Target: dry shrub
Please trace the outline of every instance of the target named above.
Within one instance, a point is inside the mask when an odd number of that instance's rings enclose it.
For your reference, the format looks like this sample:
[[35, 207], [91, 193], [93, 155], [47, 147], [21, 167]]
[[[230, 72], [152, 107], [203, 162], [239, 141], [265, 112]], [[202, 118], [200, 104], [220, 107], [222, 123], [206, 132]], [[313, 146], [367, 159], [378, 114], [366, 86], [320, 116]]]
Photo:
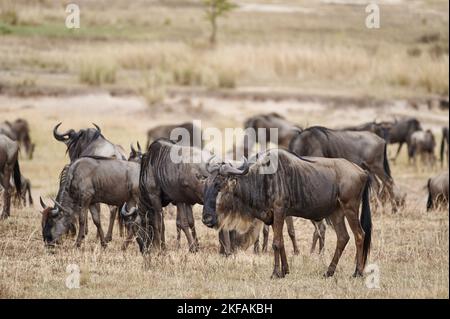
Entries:
[[115, 63], [104, 56], [97, 56], [99, 57], [85, 59], [78, 65], [79, 71], [79, 82], [97, 86], [104, 84], [108, 84], [115, 83], [116, 79], [116, 74], [117, 68]]

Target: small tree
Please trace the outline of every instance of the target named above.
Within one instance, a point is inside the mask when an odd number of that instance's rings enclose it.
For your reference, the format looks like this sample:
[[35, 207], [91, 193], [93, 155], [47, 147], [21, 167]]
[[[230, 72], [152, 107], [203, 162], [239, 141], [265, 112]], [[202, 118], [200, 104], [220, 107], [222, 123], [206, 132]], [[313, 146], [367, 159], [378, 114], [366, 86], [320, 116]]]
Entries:
[[222, 16], [236, 7], [230, 0], [203, 0], [205, 5], [205, 9], [206, 19], [210, 22], [211, 26], [210, 42], [213, 46], [216, 42], [217, 28], [217, 19]]

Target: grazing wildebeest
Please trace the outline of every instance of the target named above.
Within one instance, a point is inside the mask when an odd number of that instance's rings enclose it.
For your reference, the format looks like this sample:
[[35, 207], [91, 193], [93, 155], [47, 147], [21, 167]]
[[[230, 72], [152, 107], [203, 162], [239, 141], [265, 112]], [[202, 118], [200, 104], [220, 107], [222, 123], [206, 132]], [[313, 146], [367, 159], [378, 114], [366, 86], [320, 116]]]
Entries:
[[[277, 113], [270, 113], [266, 114], [262, 114], [253, 116], [247, 119], [244, 123], [244, 130], [253, 129], [255, 133], [255, 140], [251, 139], [249, 135], [245, 135], [244, 138], [242, 147], [242, 155], [248, 159], [256, 142], [263, 142], [267, 143], [271, 141], [270, 129], [274, 128], [278, 129], [278, 146], [287, 149], [291, 139], [301, 128]], [[265, 129], [265, 141], [259, 141], [258, 129]]]
[[130, 208], [136, 206], [139, 198], [139, 164], [127, 161], [100, 157], [82, 157], [68, 166], [61, 175], [59, 195], [55, 202], [55, 207], [46, 214], [43, 214], [43, 238], [47, 245], [53, 245], [65, 232], [78, 216], [80, 226], [76, 243], [79, 248], [85, 235], [85, 225], [87, 210], [90, 209], [95, 226], [96, 225], [102, 246], [106, 248], [106, 242], [100, 221], [100, 212], [95, 204], [102, 203], [114, 206], [121, 206], [126, 202]]
[[12, 140], [5, 135], [0, 135], [0, 182], [3, 188], [3, 209], [1, 214], [0, 219], [7, 219], [10, 215], [11, 194], [10, 187], [11, 183], [10, 182], [11, 176], [13, 177], [14, 183], [16, 190], [16, 194], [19, 195], [21, 194], [21, 175], [18, 158], [19, 148], [18, 143]]
[[[301, 158], [283, 149], [274, 149], [264, 152], [252, 166], [245, 162], [241, 169], [227, 164], [213, 164], [213, 168], [208, 168], [211, 174], [207, 181], [204, 193], [204, 203], [202, 221], [206, 226], [221, 229], [235, 229], [242, 233], [251, 225], [254, 218], [260, 219], [267, 225], [272, 225], [274, 233], [273, 247], [274, 251], [274, 268], [272, 277], [284, 277], [289, 271], [283, 238], [284, 221], [287, 216], [295, 216], [317, 221], [329, 218], [337, 234], [337, 244], [334, 256], [326, 274], [328, 277], [333, 275], [341, 255], [349, 239], [345, 223], [346, 218], [355, 236], [356, 248], [356, 268], [354, 276], [362, 276], [370, 247], [372, 225], [369, 199], [370, 175], [358, 166], [344, 159], [319, 158], [315, 157]], [[269, 166], [276, 167], [271, 173], [264, 174], [264, 169]], [[362, 201], [361, 220], [358, 211]]]
[[447, 170], [429, 179], [427, 185], [428, 193], [427, 208], [427, 212], [433, 209], [442, 208], [448, 207], [449, 201], [449, 171]]
[[[157, 126], [148, 130], [147, 135], [147, 142], [146, 149], [148, 149], [152, 142], [156, 141], [157, 139], [162, 138], [170, 139], [175, 142], [181, 145], [188, 146], [193, 146], [202, 147], [202, 141], [201, 132], [200, 128], [196, 127], [192, 122], [186, 122], [176, 125], [163, 125]], [[173, 137], [171, 139], [171, 134], [175, 129], [182, 129], [186, 130], [189, 135], [189, 140], [183, 139], [179, 136]], [[198, 145], [194, 145], [197, 141]]]
[[414, 132], [422, 130], [420, 122], [415, 118], [406, 118], [399, 121], [397, 120], [393, 123], [389, 130], [389, 135], [388, 144], [399, 144], [396, 154], [393, 160], [396, 160], [401, 150], [402, 146], [406, 143], [408, 148], [408, 155], [411, 159], [411, 136]]
[[432, 167], [435, 165], [436, 160], [435, 151], [436, 143], [434, 135], [429, 129], [425, 131], [418, 131], [414, 132], [411, 136], [410, 147], [410, 153], [411, 157], [416, 164], [417, 162], [417, 156], [420, 156], [422, 163], [428, 165]]
[[[165, 138], [160, 138], [152, 143], [142, 158], [140, 178], [140, 194], [139, 207], [145, 215], [151, 214], [150, 218], [140, 216], [143, 223], [152, 227], [152, 236], [154, 244], [159, 247], [165, 245], [164, 232], [164, 222], [162, 208], [171, 203], [177, 206], [177, 241], [180, 241], [181, 230], [186, 234], [190, 252], [198, 251], [198, 241], [195, 229], [195, 224], [191, 205], [198, 204], [203, 204], [203, 195], [204, 183], [208, 175], [206, 168], [206, 160], [211, 157], [210, 153], [193, 147], [178, 145], [174, 142]], [[145, 246], [141, 246], [141, 251], [147, 251], [150, 242], [141, 239]], [[150, 183], [147, 178], [150, 177]]]
[[31, 142], [29, 124], [25, 119], [19, 118], [12, 122], [6, 121], [0, 124], [0, 134], [3, 134], [7, 136], [11, 139], [18, 142], [20, 147], [24, 149], [26, 154], [29, 159], [32, 159], [33, 153], [36, 145]]
[[342, 130], [349, 131], [368, 131], [373, 133], [377, 135], [387, 141], [388, 141], [389, 137], [389, 131], [393, 123], [389, 122], [380, 122], [372, 121], [374, 122], [370, 122], [355, 126], [349, 126], [342, 129]]
[[[447, 127], [443, 127], [442, 130], [442, 137], [440, 149], [440, 156], [441, 166], [443, 166], [445, 154], [446, 153], [447, 157], [447, 163], [449, 159], [449, 128]], [[447, 152], [444, 150], [447, 149]]]
[[[101, 130], [96, 124], [93, 124], [95, 128], [82, 129], [77, 132], [75, 130], [71, 129], [63, 133], [58, 133], [58, 128], [63, 123], [58, 123], [53, 130], [53, 134], [55, 139], [66, 144], [70, 160], [72, 162], [83, 156], [96, 156], [108, 158], [112, 158], [122, 160], [127, 160], [124, 149], [119, 145], [114, 144], [108, 140], [102, 135]], [[118, 207], [110, 207], [110, 218], [109, 225], [106, 237], [106, 241], [108, 242], [112, 240], [112, 236], [114, 224], [118, 211]], [[95, 210], [100, 211], [100, 205], [98, 203]], [[86, 232], [87, 230], [87, 222], [86, 224]], [[119, 206], [121, 207], [123, 203]]]
[[346, 131], [328, 129], [323, 127], [315, 126], [304, 130], [293, 138], [289, 146], [289, 150], [300, 156], [308, 156], [334, 158], [343, 158], [348, 160], [367, 170], [381, 181], [390, 198], [393, 211], [396, 211], [393, 190], [393, 181], [387, 156], [387, 144], [383, 139], [370, 132]]

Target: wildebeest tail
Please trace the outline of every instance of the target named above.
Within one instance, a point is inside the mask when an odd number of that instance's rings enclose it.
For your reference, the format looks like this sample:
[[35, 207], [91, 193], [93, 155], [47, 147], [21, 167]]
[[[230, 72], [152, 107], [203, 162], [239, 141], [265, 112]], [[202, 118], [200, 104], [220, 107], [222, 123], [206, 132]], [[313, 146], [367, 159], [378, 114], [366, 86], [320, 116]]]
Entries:
[[370, 204], [370, 200], [371, 178], [369, 174], [363, 191], [362, 200], [361, 214], [360, 221], [363, 231], [364, 230], [365, 234], [363, 246], [363, 266], [365, 266], [370, 250], [371, 243], [372, 227], [371, 213]]
[[17, 197], [18, 196], [20, 196], [21, 192], [22, 185], [21, 184], [21, 174], [18, 160], [17, 159], [14, 165], [13, 171], [13, 175], [14, 183], [16, 190]]
[[430, 211], [432, 209], [433, 205], [433, 201], [430, 187], [431, 185], [431, 179], [428, 179], [427, 186], [428, 193], [427, 206], [427, 211]]
[[33, 201], [31, 193], [31, 185], [30, 181], [27, 181], [26, 188], [26, 192], [27, 190], [29, 203], [31, 205], [33, 205]]
[[384, 163], [383, 161], [384, 170], [388, 177], [392, 178], [391, 173], [391, 171], [388, 158], [387, 155], [387, 143], [385, 143], [384, 150]]

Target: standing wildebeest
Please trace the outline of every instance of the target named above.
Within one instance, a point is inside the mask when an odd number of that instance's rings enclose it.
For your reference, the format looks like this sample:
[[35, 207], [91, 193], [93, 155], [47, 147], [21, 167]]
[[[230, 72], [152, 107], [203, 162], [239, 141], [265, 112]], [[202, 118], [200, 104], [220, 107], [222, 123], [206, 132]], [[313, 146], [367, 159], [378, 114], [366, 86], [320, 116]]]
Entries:
[[[96, 156], [108, 158], [112, 158], [122, 160], [126, 160], [126, 155], [124, 149], [119, 145], [113, 144], [102, 135], [101, 130], [96, 124], [93, 124], [95, 128], [82, 129], [77, 132], [75, 130], [71, 129], [63, 133], [58, 133], [58, 128], [63, 123], [58, 123], [53, 130], [53, 134], [55, 139], [66, 144], [70, 160], [72, 162], [83, 156]], [[112, 240], [112, 236], [114, 224], [117, 215], [118, 207], [110, 207], [110, 218], [109, 225], [106, 237], [106, 241], [108, 242]], [[99, 204], [97, 204], [96, 210], [100, 210]], [[87, 229], [87, 223], [86, 225], [86, 231]], [[121, 207], [123, 203], [119, 206]]]
[[[207, 181], [204, 193], [204, 203], [202, 221], [206, 226], [222, 229], [235, 229], [241, 232], [246, 230], [255, 218], [262, 220], [266, 225], [272, 225], [274, 233], [273, 245], [274, 253], [274, 264], [273, 277], [284, 277], [289, 271], [283, 238], [284, 221], [287, 216], [295, 216], [317, 221], [329, 218], [333, 225], [337, 235], [337, 244], [334, 256], [326, 274], [328, 277], [333, 275], [341, 255], [349, 239], [345, 223], [346, 218], [354, 234], [356, 246], [356, 268], [354, 276], [362, 276], [370, 246], [372, 225], [369, 199], [370, 175], [356, 165], [344, 159], [314, 158], [300, 158], [293, 154], [280, 149], [274, 149], [264, 152], [253, 165], [244, 164], [242, 169], [235, 168], [228, 164], [217, 165], [209, 170], [211, 174]], [[268, 165], [277, 168], [271, 173], [265, 175], [263, 171]], [[358, 211], [362, 201], [361, 220]]]
[[429, 179], [427, 184], [428, 194], [427, 207], [427, 211], [441, 207], [448, 206], [449, 202], [449, 170], [441, 173], [436, 176]]
[[78, 216], [80, 224], [76, 245], [79, 247], [85, 235], [85, 225], [87, 210], [90, 209], [95, 226], [96, 225], [102, 246], [106, 248], [106, 242], [100, 221], [100, 212], [96, 204], [101, 203], [114, 206], [121, 206], [126, 202], [130, 208], [136, 206], [139, 198], [139, 164], [128, 161], [97, 157], [82, 157], [71, 164], [61, 173], [60, 189], [53, 209], [43, 215], [43, 238], [47, 245], [51, 245], [58, 241], [61, 236], [66, 233], [69, 227]]
[[12, 140], [5, 135], [0, 135], [0, 182], [4, 190], [3, 193], [3, 209], [1, 214], [0, 219], [7, 219], [10, 215], [10, 206], [11, 202], [10, 179], [12, 175], [16, 189], [16, 194], [19, 195], [21, 194], [21, 174], [19, 166], [18, 157], [19, 147], [18, 143]]
[[3, 134], [7, 136], [11, 139], [17, 141], [21, 147], [23, 147], [28, 158], [32, 160], [33, 153], [36, 145], [31, 142], [29, 124], [25, 119], [18, 118], [13, 122], [5, 121], [4, 123], [0, 123], [0, 134]]
[[344, 158], [366, 169], [380, 180], [385, 189], [389, 194], [393, 210], [396, 210], [393, 191], [393, 181], [387, 156], [387, 146], [385, 141], [381, 138], [370, 132], [344, 131], [328, 129], [323, 127], [314, 126], [304, 130], [292, 139], [288, 149], [299, 156], [309, 156], [333, 158]]
[[[180, 129], [184, 129], [188, 132], [189, 136], [189, 140], [182, 140], [178, 135], [176, 139], [172, 139], [172, 141], [178, 143], [182, 142], [184, 146], [196, 146], [201, 148], [202, 143], [201, 132], [200, 128], [196, 127], [192, 122], [186, 122], [176, 125], [163, 125], [157, 126], [148, 130], [147, 135], [147, 142], [146, 149], [148, 149], [152, 142], [156, 141], [157, 139], [162, 138], [171, 139], [171, 134], [173, 130]], [[197, 135], [199, 145], [194, 145], [196, 137], [196, 133]]]
[[[449, 159], [449, 128], [447, 127], [443, 127], [442, 130], [442, 137], [440, 151], [440, 156], [441, 166], [443, 166], [445, 154], [445, 152], [447, 156], [447, 163]], [[444, 151], [447, 147], [447, 152]]]
[[[174, 142], [164, 138], [160, 138], [151, 144], [142, 160], [140, 178], [140, 196], [139, 205], [145, 214], [149, 212], [153, 215], [149, 222], [154, 223], [153, 238], [155, 245], [164, 247], [164, 222], [161, 208], [171, 203], [177, 206], [177, 241], [180, 241], [181, 230], [185, 233], [190, 251], [196, 251], [198, 247], [198, 241], [195, 229], [195, 224], [191, 205], [198, 204], [203, 204], [203, 195], [204, 183], [208, 175], [205, 166], [206, 159], [211, 157], [210, 153], [193, 147], [178, 145]], [[141, 251], [148, 249], [149, 242], [145, 241], [144, 247], [141, 245]], [[141, 217], [144, 223], [148, 223], [146, 219]]]
[[[291, 122], [276, 112], [255, 115], [248, 118], [244, 123], [244, 130], [254, 130], [255, 135], [253, 136], [247, 132], [244, 136], [243, 142], [239, 149], [233, 150], [237, 155], [240, 151], [244, 157], [249, 158], [252, 151], [256, 143], [263, 142], [267, 145], [274, 137], [271, 134], [270, 129], [277, 129], [278, 138], [277, 143], [279, 148], [288, 148], [290, 140], [301, 130], [301, 127]], [[292, 241], [295, 253], [298, 252], [295, 236], [295, 231], [292, 218], [288, 218], [286, 221], [289, 235]], [[266, 251], [267, 246], [268, 234], [269, 229], [266, 227], [263, 228], [263, 251]], [[264, 136], [266, 140], [262, 141], [258, 140], [262, 137], [257, 131], [262, 128], [265, 132]], [[255, 252], [259, 252], [259, 237], [255, 245]]]
[[389, 135], [388, 144], [394, 144], [399, 143], [399, 145], [395, 156], [393, 160], [396, 160], [401, 150], [402, 146], [406, 143], [408, 148], [408, 155], [411, 159], [411, 137], [414, 132], [422, 130], [420, 122], [415, 118], [406, 118], [399, 121], [394, 122], [389, 130]]
[[420, 156], [421, 160], [423, 164], [427, 164], [433, 167], [436, 161], [435, 150], [436, 143], [434, 135], [429, 129], [425, 131], [418, 131], [414, 132], [411, 136], [410, 149], [410, 154], [414, 162], [417, 163], [417, 156]]
[[58, 123], [54, 128], [53, 133], [55, 139], [66, 144], [70, 160], [72, 162], [81, 157], [86, 156], [98, 156], [126, 160], [126, 155], [122, 147], [114, 144], [109, 141], [102, 135], [101, 130], [98, 126], [94, 124], [95, 128], [82, 129], [77, 132], [75, 130], [71, 129], [63, 133], [58, 133], [57, 130], [62, 123]]
[[[255, 144], [259, 142], [263, 142], [267, 143], [271, 141], [270, 129], [274, 128], [278, 129], [278, 146], [282, 148], [288, 148], [291, 139], [301, 128], [286, 119], [282, 116], [276, 113], [271, 113], [267, 114], [262, 114], [253, 116], [247, 119], [244, 124], [244, 130], [253, 129], [255, 133], [255, 140], [251, 139], [249, 135], [245, 135], [242, 147], [244, 151], [242, 155], [248, 158]], [[259, 141], [258, 129], [265, 129], [265, 141]]]

